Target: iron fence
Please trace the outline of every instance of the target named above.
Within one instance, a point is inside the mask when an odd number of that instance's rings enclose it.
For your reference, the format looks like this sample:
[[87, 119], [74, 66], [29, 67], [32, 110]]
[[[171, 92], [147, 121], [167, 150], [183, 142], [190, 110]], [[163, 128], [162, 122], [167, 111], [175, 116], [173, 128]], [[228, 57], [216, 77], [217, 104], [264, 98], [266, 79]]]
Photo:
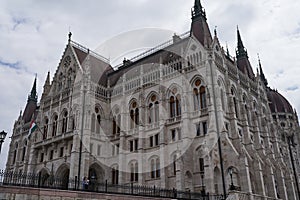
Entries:
[[66, 177], [61, 179], [52, 175], [43, 175], [40, 173], [36, 174], [32, 173], [19, 173], [1, 170], [0, 173], [0, 185], [17, 186], [28, 187], [41, 188], [54, 189], [67, 190], [82, 191], [104, 193], [120, 194], [129, 195], [141, 196], [154, 197], [167, 198], [180, 199], [215, 200], [221, 200], [226, 199], [221, 195], [211, 195], [208, 193], [199, 193], [187, 191], [182, 191], [174, 189], [167, 189], [154, 186], [134, 185], [133, 183], [127, 184], [114, 184], [110, 183], [106, 180], [105, 182], [100, 182], [96, 180], [90, 180], [88, 185], [84, 188], [84, 182], [79, 180], [75, 176], [74, 180]]

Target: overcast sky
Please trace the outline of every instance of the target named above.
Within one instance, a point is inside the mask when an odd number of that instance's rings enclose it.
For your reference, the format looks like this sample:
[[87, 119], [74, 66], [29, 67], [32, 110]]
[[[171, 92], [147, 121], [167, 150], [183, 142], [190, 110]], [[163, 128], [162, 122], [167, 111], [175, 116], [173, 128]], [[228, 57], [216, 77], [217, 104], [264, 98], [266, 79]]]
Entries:
[[[0, 91], [2, 96], [0, 100], [0, 130], [5, 130], [8, 135], [3, 145], [0, 157], [0, 170], [5, 167], [10, 139], [14, 122], [17, 118], [20, 110], [24, 109], [36, 72], [38, 77], [38, 93], [40, 98], [46, 74], [49, 70], [52, 77], [58, 65], [65, 47], [69, 30], [74, 34], [71, 39], [91, 49], [95, 49], [110, 39], [122, 33], [137, 29], [154, 28], [179, 34], [189, 30], [191, 21], [190, 10], [195, 0], [113, 0], [109, 1], [99, 0], [65, 0], [61, 1], [55, 0], [50, 1], [32, 0], [0, 0]], [[288, 99], [292, 106], [300, 112], [300, 94], [299, 90], [300, 66], [300, 58], [299, 54], [300, 44], [300, 0], [294, 0], [213, 0], [202, 0], [202, 4], [206, 10], [208, 21], [211, 31], [217, 26], [218, 36], [221, 43], [225, 48], [227, 42], [230, 53], [234, 55], [236, 44], [236, 28], [238, 24], [244, 44], [248, 51], [254, 73], [258, 64], [257, 55], [259, 52], [265, 74], [271, 87], [276, 89]], [[164, 33], [162, 37], [148, 37], [154, 44], [158, 44], [167, 39]]]

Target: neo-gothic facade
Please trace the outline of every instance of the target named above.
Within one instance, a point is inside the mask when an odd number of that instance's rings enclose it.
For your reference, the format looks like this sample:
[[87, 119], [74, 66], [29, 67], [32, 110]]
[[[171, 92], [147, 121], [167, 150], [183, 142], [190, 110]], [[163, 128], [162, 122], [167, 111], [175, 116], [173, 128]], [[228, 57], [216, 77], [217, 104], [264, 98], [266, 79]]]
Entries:
[[[231, 183], [230, 171], [233, 184], [240, 192], [288, 200], [297, 199], [296, 176], [299, 180], [299, 144], [299, 125], [296, 112], [282, 95], [269, 87], [261, 66], [255, 75], [248, 59], [248, 55], [238, 30], [237, 35], [238, 44], [235, 59], [220, 46], [216, 32], [212, 36], [207, 23], [205, 13], [199, 0], [196, 0], [192, 13], [191, 32], [180, 36], [174, 35], [172, 40], [137, 57], [133, 60], [126, 60], [117, 68], [113, 68], [106, 59], [71, 40], [71, 34], [52, 81], [48, 72], [40, 102], [37, 103], [36, 85], [35, 81], [24, 111], [16, 121], [13, 130], [6, 169], [18, 172], [32, 172], [64, 178], [75, 178], [80, 167], [80, 177], [93, 177], [99, 182], [108, 181], [115, 184], [126, 184], [132, 182], [139, 185], [154, 185], [164, 188], [176, 188], [180, 190], [204, 191], [214, 194], [223, 193], [223, 186], [227, 191]], [[34, 119], [39, 127], [29, 138], [28, 133], [30, 124]], [[292, 167], [291, 156], [293, 156], [295, 174]], [[83, 145], [80, 149], [81, 137]]]

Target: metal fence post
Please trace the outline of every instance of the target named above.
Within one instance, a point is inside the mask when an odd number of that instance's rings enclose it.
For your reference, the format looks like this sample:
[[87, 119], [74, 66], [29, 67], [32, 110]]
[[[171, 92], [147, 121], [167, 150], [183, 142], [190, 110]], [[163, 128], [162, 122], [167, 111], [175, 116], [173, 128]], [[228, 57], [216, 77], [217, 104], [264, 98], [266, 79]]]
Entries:
[[133, 183], [131, 183], [131, 194], [133, 194]]
[[108, 190], [108, 182], [109, 181], [105, 180], [105, 191], [107, 194]]
[[38, 176], [38, 188], [40, 188], [41, 182], [41, 173], [39, 173]]

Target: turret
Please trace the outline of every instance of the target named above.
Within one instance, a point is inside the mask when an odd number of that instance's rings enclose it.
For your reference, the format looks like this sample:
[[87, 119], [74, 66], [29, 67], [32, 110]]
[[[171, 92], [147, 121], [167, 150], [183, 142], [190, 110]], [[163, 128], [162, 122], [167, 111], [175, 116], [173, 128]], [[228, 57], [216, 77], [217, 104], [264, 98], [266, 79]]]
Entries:
[[237, 66], [239, 69], [241, 71], [251, 79], [253, 80], [255, 76], [252, 69], [251, 65], [248, 59], [248, 54], [246, 49], [243, 44], [240, 33], [238, 27], [237, 29], [237, 48], [236, 52], [237, 62]]
[[191, 32], [190, 30], [191, 35], [194, 35], [199, 42], [205, 47], [209, 47], [212, 42], [212, 37], [207, 22], [205, 10], [203, 8], [200, 2], [200, 0], [195, 0], [194, 6], [192, 10], [192, 17]]
[[24, 111], [23, 116], [24, 123], [26, 123], [30, 122], [35, 111], [37, 106], [37, 101], [38, 95], [37, 97], [36, 82], [36, 76], [30, 93], [28, 97], [27, 103]]

